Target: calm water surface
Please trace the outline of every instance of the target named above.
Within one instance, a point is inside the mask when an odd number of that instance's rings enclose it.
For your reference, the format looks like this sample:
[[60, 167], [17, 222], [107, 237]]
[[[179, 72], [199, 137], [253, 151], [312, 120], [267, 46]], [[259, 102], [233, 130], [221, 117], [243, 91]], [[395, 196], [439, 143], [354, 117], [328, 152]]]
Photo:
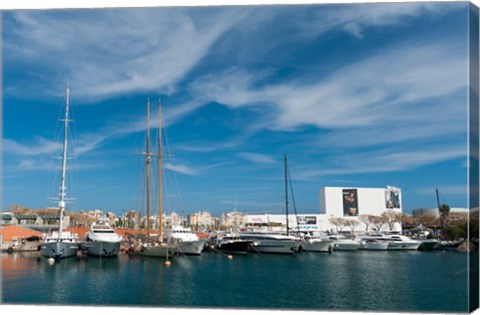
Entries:
[[231, 261], [221, 254], [205, 253], [198, 257], [173, 257], [171, 267], [166, 267], [163, 260], [152, 258], [129, 258], [125, 255], [112, 259], [102, 259], [91, 257], [76, 257], [58, 261], [53, 266], [37, 253], [2, 254], [2, 296], [4, 304], [107, 305], [199, 307], [340, 310], [467, 312], [467, 254], [450, 252], [360, 252], [336, 252], [332, 254], [320, 254], [304, 253], [294, 256], [272, 255], [261, 255], [235, 256]]

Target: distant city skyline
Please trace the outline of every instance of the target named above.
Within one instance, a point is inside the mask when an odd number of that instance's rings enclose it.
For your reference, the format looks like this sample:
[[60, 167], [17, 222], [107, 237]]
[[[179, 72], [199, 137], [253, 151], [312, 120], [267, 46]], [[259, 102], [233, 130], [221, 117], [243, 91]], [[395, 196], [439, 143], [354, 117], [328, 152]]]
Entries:
[[204, 210], [216, 215], [236, 209], [253, 213], [282, 213], [284, 205], [283, 154], [288, 156], [296, 206], [298, 213], [317, 213], [319, 209], [319, 191], [321, 187], [400, 187], [404, 210], [436, 207], [435, 189], [439, 189], [442, 202], [456, 208], [467, 208], [468, 74], [467, 2], [426, 2], [417, 3], [334, 4], [283, 6], [4, 11], [3, 16], [3, 190], [2, 211], [13, 203], [34, 209], [56, 205], [47, 199], [58, 194], [59, 161], [53, 158], [61, 149], [59, 122], [64, 105], [66, 84], [70, 84], [72, 110], [74, 114], [72, 176], [68, 181], [68, 197], [76, 198], [70, 210], [99, 209], [119, 214], [130, 209], [144, 210], [144, 190], [143, 157], [136, 153], [144, 151], [147, 97], [151, 100], [153, 141], [157, 130], [157, 101], [161, 98], [164, 130], [164, 211], [188, 214]]

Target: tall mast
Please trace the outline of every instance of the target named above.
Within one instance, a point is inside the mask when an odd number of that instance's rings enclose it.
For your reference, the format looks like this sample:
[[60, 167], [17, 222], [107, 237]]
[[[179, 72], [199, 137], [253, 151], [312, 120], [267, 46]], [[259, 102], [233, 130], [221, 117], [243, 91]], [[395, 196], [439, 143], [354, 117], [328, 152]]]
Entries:
[[151, 234], [150, 233], [150, 159], [151, 161], [150, 152], [150, 98], [148, 98], [147, 103], [147, 133], [146, 154], [145, 152], [146, 158], [145, 162], [146, 164], [146, 214], [147, 218], [146, 221], [147, 235]]
[[158, 207], [159, 211], [159, 241], [162, 242], [163, 224], [163, 213], [162, 182], [162, 121], [161, 102], [159, 98], [158, 105], [158, 140], [157, 138], [158, 146], [158, 185], [159, 203]]
[[66, 172], [67, 150], [68, 140], [69, 104], [70, 90], [69, 85], [67, 82], [66, 95], [66, 104], [64, 123], [64, 139], [63, 144], [62, 165], [62, 169], [61, 178], [59, 207], [60, 215], [59, 233], [63, 232], [63, 218], [66, 207], [65, 196], [66, 198]]
[[286, 228], [287, 236], [289, 235], [289, 231], [288, 204], [288, 179], [287, 181], [288, 174], [287, 161], [287, 157], [285, 153], [284, 155], [284, 163], [285, 189], [285, 201], [286, 219]]
[[440, 205], [439, 194], [438, 189], [435, 189], [436, 193], [436, 197], [437, 201], [438, 211], [440, 211]]

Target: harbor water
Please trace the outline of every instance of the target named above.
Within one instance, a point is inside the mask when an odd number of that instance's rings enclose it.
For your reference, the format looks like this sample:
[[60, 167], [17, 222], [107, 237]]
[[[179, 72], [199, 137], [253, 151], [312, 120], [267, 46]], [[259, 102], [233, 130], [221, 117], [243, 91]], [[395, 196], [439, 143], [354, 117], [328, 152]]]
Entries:
[[[468, 294], [468, 257], [466, 253], [405, 251], [397, 252], [370, 252], [359, 251], [315, 254], [305, 253], [290, 256], [261, 254], [257, 255], [237, 255], [230, 259], [219, 253], [204, 253], [200, 256], [188, 256], [172, 257], [170, 266], [166, 266], [163, 259], [132, 257], [122, 254], [117, 258], [102, 259], [93, 257], [76, 257], [64, 259], [51, 264], [38, 253], [25, 253], [1, 254], [2, 286], [2, 304], [40, 305], [71, 305], [181, 307], [207, 307], [251, 309], [377, 311], [426, 312], [467, 312]], [[470, 271], [478, 276], [478, 262]]]

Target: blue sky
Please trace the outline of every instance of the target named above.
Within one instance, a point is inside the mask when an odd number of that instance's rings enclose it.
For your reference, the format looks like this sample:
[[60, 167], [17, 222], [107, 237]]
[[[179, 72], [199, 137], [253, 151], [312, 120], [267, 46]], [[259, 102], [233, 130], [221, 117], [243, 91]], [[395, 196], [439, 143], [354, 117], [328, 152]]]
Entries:
[[288, 155], [297, 209], [305, 214], [319, 212], [319, 188], [323, 186], [376, 187], [396, 186], [402, 188], [404, 209], [436, 206], [435, 188], [439, 188], [442, 201], [453, 207], [467, 207], [467, 93], [468, 81], [467, 3], [430, 3], [336, 4], [276, 6], [5, 11], [3, 15], [3, 210], [13, 203], [35, 208], [56, 205], [47, 198], [58, 194], [58, 177], [60, 162], [52, 157], [59, 154], [60, 118], [65, 98], [66, 82], [70, 83], [74, 117], [73, 144], [75, 149], [68, 194], [76, 200], [71, 206], [71, 210], [102, 209], [119, 213], [123, 210], [144, 208], [143, 160], [136, 152], [144, 151], [146, 101], [152, 98], [152, 127], [158, 126], [156, 115], [157, 99], [161, 98], [163, 107], [164, 151], [170, 155], [164, 158], [165, 210], [187, 213], [205, 209], [216, 214], [235, 209], [252, 213], [281, 212], [283, 208], [283, 153]]

